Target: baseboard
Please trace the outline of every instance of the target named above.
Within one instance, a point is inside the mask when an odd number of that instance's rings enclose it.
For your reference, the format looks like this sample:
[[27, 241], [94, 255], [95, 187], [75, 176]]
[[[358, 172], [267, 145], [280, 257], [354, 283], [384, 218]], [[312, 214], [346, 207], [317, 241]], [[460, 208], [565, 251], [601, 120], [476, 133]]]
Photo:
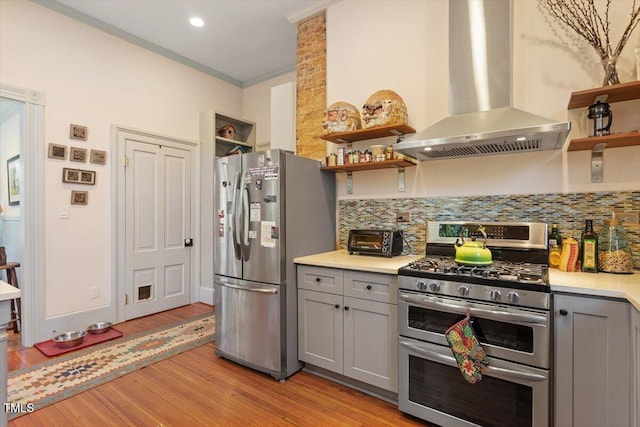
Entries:
[[78, 312], [52, 317], [45, 318], [44, 327], [38, 329], [36, 338], [36, 342], [41, 342], [51, 339], [55, 336], [69, 331], [84, 330], [91, 324], [104, 321], [109, 321], [113, 322], [114, 320], [110, 318], [110, 306], [103, 306]]
[[197, 301], [210, 305], [214, 305], [215, 298], [214, 289], [212, 288], [200, 287], [199, 290], [199, 300]]

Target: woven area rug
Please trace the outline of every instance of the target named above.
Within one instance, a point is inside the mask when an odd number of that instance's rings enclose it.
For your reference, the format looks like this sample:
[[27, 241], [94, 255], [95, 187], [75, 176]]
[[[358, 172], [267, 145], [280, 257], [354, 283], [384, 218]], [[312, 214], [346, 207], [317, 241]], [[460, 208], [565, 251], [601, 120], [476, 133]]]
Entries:
[[[167, 326], [124, 337], [113, 342], [108, 342], [20, 370], [8, 372], [8, 402], [23, 405], [32, 404], [36, 410], [72, 396], [159, 361], [212, 341], [215, 328], [214, 314], [202, 315]], [[13, 419], [25, 413], [9, 413], [8, 418]]]

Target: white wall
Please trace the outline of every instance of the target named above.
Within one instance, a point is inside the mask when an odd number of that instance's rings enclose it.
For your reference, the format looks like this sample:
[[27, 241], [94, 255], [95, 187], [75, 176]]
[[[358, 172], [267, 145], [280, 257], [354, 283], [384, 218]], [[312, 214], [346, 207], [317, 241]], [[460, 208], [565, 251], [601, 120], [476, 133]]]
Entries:
[[[110, 151], [112, 123], [155, 133], [195, 141], [199, 139], [199, 112], [212, 109], [242, 116], [242, 89], [180, 64], [83, 24], [29, 1], [0, 1], [0, 78], [3, 84], [40, 90], [46, 94], [45, 119], [45, 142]], [[46, 290], [45, 317], [52, 318], [111, 305], [111, 248], [112, 240], [111, 219], [110, 156], [105, 167], [86, 163], [86, 168], [97, 170], [97, 185], [86, 188], [90, 193], [89, 206], [70, 206], [70, 219], [58, 219], [58, 207], [69, 204], [72, 185], [61, 183], [62, 168], [79, 165], [65, 161], [47, 159], [45, 163]], [[69, 127], [71, 123], [88, 126], [88, 141], [69, 140]], [[89, 298], [89, 286], [99, 286], [101, 298], [93, 300]]]
[[293, 71], [269, 80], [244, 88], [242, 96], [243, 102], [243, 117], [251, 120], [257, 123], [256, 145], [267, 144], [271, 141], [271, 125], [270, 116], [271, 88], [286, 83], [296, 81], [296, 72]]
[[[407, 0], [385, 1], [363, 0], [338, 2], [327, 10], [327, 104], [344, 101], [360, 107], [372, 93], [381, 89], [392, 89], [402, 96], [407, 106], [410, 126], [420, 130], [448, 116], [448, 2], [437, 0]], [[346, 194], [346, 174], [337, 174], [337, 190], [340, 199], [509, 194], [634, 190], [640, 190], [640, 147], [606, 149], [604, 156], [604, 183], [594, 184], [590, 183], [590, 152], [547, 151], [535, 153], [421, 162], [419, 166], [406, 168], [406, 192], [398, 192], [397, 169], [356, 172], [353, 177], [353, 194]], [[538, 9], [538, 1], [514, 1], [513, 72], [513, 107], [561, 121], [569, 120], [567, 106], [571, 92], [601, 86], [603, 76], [602, 69], [592, 48], [577, 52], [561, 47]], [[612, 131], [640, 129], [640, 100], [613, 105], [615, 117]], [[640, 30], [636, 30], [628, 43], [619, 62], [622, 81], [630, 81], [635, 74], [633, 49], [640, 46]], [[613, 33], [627, 24], [632, 1], [620, 0], [611, 5]], [[354, 143], [354, 149], [362, 149], [372, 144], [392, 144], [395, 138]], [[585, 136], [583, 123], [572, 123], [574, 129], [568, 139]], [[328, 150], [335, 150], [335, 144], [328, 143]], [[581, 117], [582, 109], [571, 116]]]

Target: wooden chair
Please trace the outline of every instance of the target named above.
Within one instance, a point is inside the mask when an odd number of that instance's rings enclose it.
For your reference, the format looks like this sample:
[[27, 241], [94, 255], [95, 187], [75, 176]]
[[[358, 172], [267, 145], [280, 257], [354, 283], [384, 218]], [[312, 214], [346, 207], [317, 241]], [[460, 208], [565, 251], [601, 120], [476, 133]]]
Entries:
[[[11, 321], [13, 328], [13, 333], [19, 333], [21, 330], [21, 309], [20, 298], [16, 298], [11, 301]], [[16, 268], [20, 267], [20, 263], [14, 262], [9, 262], [4, 265], [0, 265], [0, 270], [5, 270], [6, 272], [7, 283], [19, 289], [19, 286], [16, 272]]]

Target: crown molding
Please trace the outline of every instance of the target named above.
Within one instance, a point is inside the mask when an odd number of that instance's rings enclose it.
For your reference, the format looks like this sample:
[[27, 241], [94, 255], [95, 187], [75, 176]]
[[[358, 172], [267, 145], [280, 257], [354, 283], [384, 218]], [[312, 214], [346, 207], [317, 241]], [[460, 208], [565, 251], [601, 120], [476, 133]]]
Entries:
[[341, 0], [319, 0], [311, 3], [305, 7], [297, 11], [290, 13], [286, 17], [289, 22], [293, 24], [298, 24], [301, 22], [322, 14], [328, 7], [340, 1]]

